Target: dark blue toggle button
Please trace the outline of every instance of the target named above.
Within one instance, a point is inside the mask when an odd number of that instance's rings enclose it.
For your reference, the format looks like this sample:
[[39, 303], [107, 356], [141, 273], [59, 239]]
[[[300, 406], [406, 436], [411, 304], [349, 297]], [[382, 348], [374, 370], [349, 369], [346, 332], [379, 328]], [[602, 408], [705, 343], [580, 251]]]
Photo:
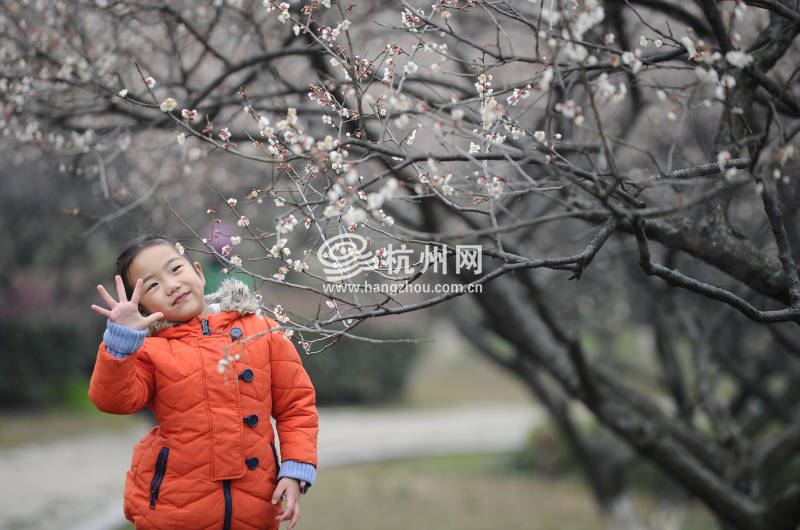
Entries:
[[259, 464], [259, 459], [256, 457], [245, 458], [245, 463], [250, 470], [253, 470], [257, 468]]
[[252, 414], [248, 416], [243, 418], [243, 422], [249, 426], [254, 427], [258, 424], [258, 420], [259, 420], [258, 416], [254, 414]]
[[238, 378], [246, 382], [251, 382], [254, 378], [254, 374], [252, 370], [250, 369], [246, 369], [240, 374], [239, 374]]
[[230, 331], [230, 335], [233, 341], [237, 340], [243, 336], [243, 332], [242, 328], [238, 327], [233, 327]]

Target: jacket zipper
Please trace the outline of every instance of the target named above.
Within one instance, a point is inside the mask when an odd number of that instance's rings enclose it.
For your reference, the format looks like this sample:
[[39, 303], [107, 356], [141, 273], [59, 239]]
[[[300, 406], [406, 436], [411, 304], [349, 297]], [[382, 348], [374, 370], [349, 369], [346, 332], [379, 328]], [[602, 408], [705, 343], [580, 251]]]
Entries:
[[201, 322], [202, 333], [204, 336], [208, 336], [211, 334], [210, 331], [209, 324], [208, 320], [204, 319]]
[[154, 510], [156, 501], [158, 497], [160, 488], [166, 471], [169, 451], [169, 447], [163, 447], [159, 452], [153, 477], [151, 481], [150, 490], [150, 509]]
[[280, 465], [278, 456], [277, 451], [273, 443], [274, 442], [270, 442], [270, 446], [272, 450], [274, 460], [276, 469], [276, 477], [278, 473], [279, 475], [280, 469]]
[[230, 480], [223, 480], [223, 490], [225, 505], [224, 521], [223, 530], [230, 530], [231, 526], [232, 512], [232, 500], [230, 488]]

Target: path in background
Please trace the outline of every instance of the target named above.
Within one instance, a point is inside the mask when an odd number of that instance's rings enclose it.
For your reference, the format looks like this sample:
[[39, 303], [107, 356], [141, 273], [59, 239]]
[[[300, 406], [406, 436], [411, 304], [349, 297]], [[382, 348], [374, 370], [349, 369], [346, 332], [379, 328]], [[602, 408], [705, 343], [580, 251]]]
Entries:
[[[0, 450], [0, 472], [4, 493], [0, 498], [0, 528], [34, 530], [38, 529], [69, 528], [84, 530], [112, 530], [123, 525], [122, 496], [125, 472], [129, 466], [132, 448], [148, 427], [140, 422], [135, 429], [112, 432], [94, 432], [48, 443], [29, 443], [18, 447]], [[545, 414], [533, 404], [506, 403], [435, 408], [370, 409], [354, 408], [320, 409], [319, 455], [321, 479], [325, 468], [378, 460], [450, 454], [486, 453], [514, 450], [522, 446], [533, 427], [544, 420]]]

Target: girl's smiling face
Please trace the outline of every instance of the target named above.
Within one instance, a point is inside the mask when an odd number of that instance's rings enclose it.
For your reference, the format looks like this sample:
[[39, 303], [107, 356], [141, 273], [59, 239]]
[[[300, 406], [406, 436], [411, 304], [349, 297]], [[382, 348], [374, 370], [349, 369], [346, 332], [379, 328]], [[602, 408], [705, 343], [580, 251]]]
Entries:
[[141, 250], [132, 261], [128, 270], [128, 279], [133, 286], [139, 278], [143, 280], [139, 304], [149, 314], [160, 311], [168, 321], [185, 322], [197, 316], [204, 316], [209, 312], [204, 299], [205, 281], [201, 266], [197, 261], [193, 265], [173, 247], [165, 243], [147, 247]]

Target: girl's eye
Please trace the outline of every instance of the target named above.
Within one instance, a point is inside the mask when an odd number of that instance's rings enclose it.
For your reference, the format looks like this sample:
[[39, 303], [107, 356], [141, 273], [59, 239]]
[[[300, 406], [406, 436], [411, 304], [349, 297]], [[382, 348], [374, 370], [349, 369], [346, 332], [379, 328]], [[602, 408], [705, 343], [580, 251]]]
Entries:
[[158, 285], [157, 282], [153, 282], [155, 283], [150, 284], [147, 289], [148, 291], [152, 289]]
[[178, 265], [174, 267], [172, 271], [173, 273], [178, 271], [181, 267], [181, 265]]

